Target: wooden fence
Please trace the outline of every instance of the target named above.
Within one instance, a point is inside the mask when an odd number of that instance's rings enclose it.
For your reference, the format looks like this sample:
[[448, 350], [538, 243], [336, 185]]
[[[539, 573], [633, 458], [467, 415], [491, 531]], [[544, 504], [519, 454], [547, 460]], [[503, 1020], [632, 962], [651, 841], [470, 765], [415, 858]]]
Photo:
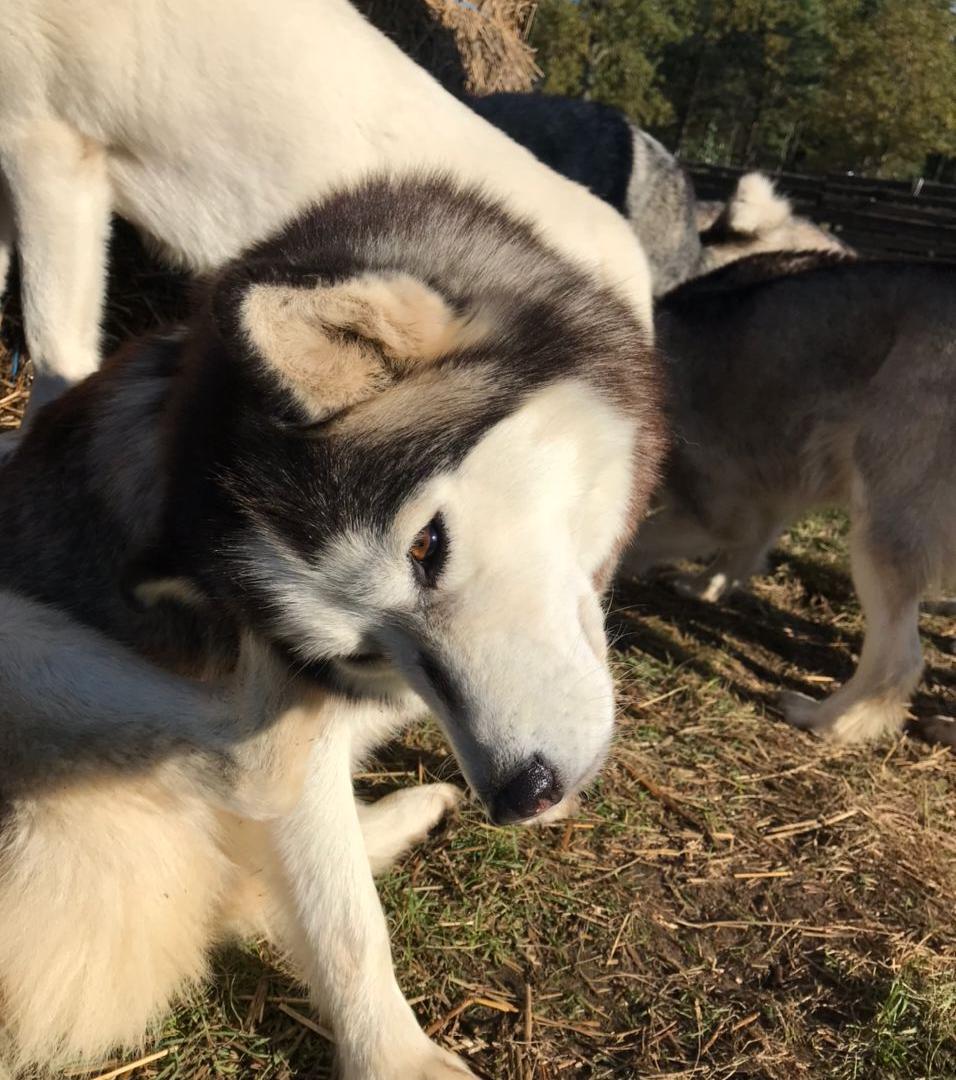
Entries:
[[[862, 254], [931, 259], [956, 262], [956, 186], [927, 182], [882, 181], [849, 175], [829, 176], [809, 176], [791, 173], [774, 174], [778, 189], [789, 197], [798, 212], [827, 227]], [[700, 199], [726, 199], [746, 169], [708, 165], [690, 164], [689, 169]]]

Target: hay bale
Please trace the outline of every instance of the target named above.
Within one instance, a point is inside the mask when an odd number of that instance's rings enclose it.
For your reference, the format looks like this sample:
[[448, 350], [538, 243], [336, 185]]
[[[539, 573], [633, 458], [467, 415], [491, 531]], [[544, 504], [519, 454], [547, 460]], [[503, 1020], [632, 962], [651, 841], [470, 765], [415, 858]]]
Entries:
[[[528, 91], [539, 72], [526, 39], [536, 5], [535, 0], [352, 0], [358, 10], [453, 93], [485, 94], [501, 90]], [[188, 306], [188, 284], [186, 276], [166, 269], [147, 253], [131, 229], [115, 220], [108, 295], [104, 316], [104, 350], [109, 351], [121, 340], [182, 316]], [[28, 377], [20, 362], [26, 359], [16, 273], [0, 310], [0, 430], [18, 424], [28, 392]]]
[[534, 60], [534, 52], [528, 44], [526, 38], [536, 5], [532, 0], [424, 0], [441, 23], [453, 32], [467, 75], [466, 89], [472, 94], [486, 94], [498, 91], [528, 91], [540, 72]]
[[536, 5], [535, 0], [353, 0], [356, 6], [374, 24], [453, 93], [487, 94], [497, 91], [528, 91], [540, 73], [534, 61], [534, 53], [526, 40]]

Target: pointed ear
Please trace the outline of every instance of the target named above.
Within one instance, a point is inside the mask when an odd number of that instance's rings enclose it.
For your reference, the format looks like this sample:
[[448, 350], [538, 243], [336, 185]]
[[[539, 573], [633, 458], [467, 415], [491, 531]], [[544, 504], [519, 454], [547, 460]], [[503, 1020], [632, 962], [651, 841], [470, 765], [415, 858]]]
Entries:
[[477, 320], [457, 314], [443, 297], [421, 281], [408, 275], [367, 274], [333, 284], [299, 284], [251, 283], [236, 297], [234, 324], [261, 362], [316, 420], [323, 420], [384, 390], [402, 378], [484, 337]]

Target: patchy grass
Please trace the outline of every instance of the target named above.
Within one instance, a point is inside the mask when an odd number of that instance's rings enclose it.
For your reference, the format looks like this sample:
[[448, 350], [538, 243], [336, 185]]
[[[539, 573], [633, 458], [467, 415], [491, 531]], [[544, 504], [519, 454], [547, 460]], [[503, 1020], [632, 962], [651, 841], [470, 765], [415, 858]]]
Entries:
[[[686, 600], [655, 583], [624, 589], [614, 598], [611, 620], [621, 704], [618, 738], [610, 764], [576, 820], [540, 830], [494, 830], [470, 807], [394, 870], [381, 884], [400, 981], [426, 1027], [488, 1077], [522, 1080], [733, 1077], [909, 1080], [956, 1077], [956, 757], [902, 737], [874, 748], [833, 748], [785, 727], [774, 709], [775, 694], [784, 686], [820, 696], [851, 673], [862, 637], [859, 611], [845, 571], [845, 520], [829, 513], [803, 523], [791, 532], [751, 594], [717, 607]], [[225, 1077], [320, 1078], [332, 1075], [329, 1048], [301, 991], [265, 947], [250, 945], [218, 956], [215, 979], [180, 1008], [146, 1051], [166, 1055], [128, 1075], [173, 1080]], [[953, 619], [926, 617], [921, 628], [928, 664], [913, 714], [956, 713]], [[447, 774], [451, 764], [438, 733], [426, 724], [380, 757], [388, 778], [367, 780], [373, 791]], [[138, 329], [153, 317], [153, 307], [126, 297], [111, 305], [111, 328]], [[15, 424], [26, 386], [7, 378], [0, 393], [0, 424]], [[19, 327], [12, 307], [6, 321], [7, 361]]]

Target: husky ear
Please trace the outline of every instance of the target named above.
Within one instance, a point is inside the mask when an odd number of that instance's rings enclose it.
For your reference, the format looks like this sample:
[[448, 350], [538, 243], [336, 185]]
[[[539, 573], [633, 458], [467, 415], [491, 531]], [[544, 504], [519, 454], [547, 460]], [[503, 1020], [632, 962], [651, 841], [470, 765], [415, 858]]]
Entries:
[[208, 600], [194, 579], [185, 574], [168, 552], [157, 549], [142, 553], [127, 564], [120, 575], [121, 590], [127, 603], [134, 611], [143, 612], [162, 600], [170, 600], [188, 607], [204, 607]]
[[476, 341], [481, 335], [475, 320], [458, 315], [443, 297], [421, 281], [409, 275], [368, 274], [333, 284], [304, 285], [252, 283], [239, 294], [235, 321], [247, 344], [284, 387], [292, 392], [313, 418], [319, 421], [377, 394], [410, 373], [434, 363], [439, 358]]

